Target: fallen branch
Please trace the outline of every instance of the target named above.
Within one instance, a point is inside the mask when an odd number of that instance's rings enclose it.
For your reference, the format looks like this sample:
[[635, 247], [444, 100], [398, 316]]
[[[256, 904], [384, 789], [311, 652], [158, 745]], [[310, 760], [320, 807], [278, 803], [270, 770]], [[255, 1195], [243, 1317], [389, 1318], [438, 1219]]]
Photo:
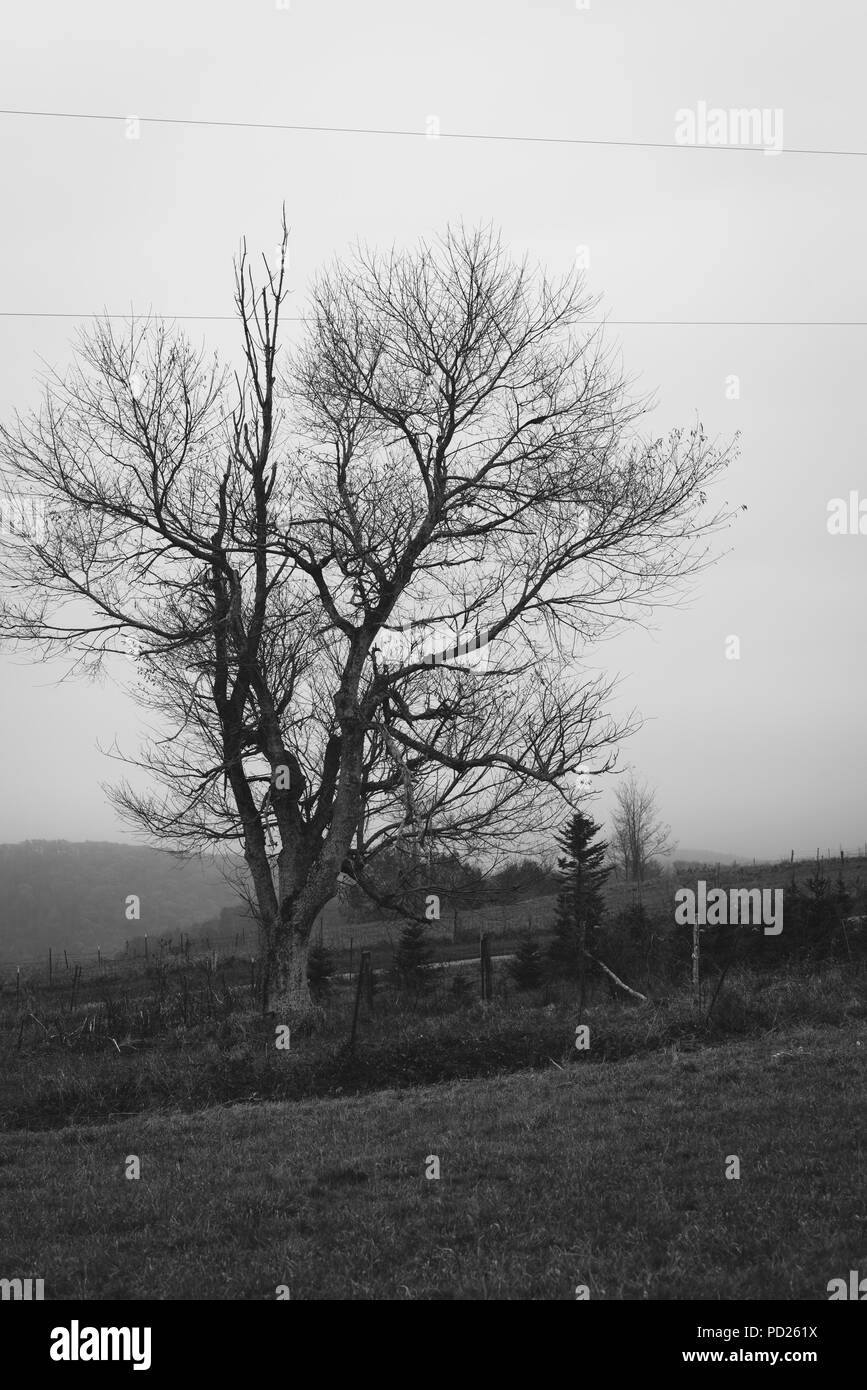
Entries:
[[644, 1002], [648, 1002], [648, 997], [633, 989], [627, 985], [602, 962], [584, 950], [583, 955], [590, 961], [597, 966], [621, 989], [631, 996]]

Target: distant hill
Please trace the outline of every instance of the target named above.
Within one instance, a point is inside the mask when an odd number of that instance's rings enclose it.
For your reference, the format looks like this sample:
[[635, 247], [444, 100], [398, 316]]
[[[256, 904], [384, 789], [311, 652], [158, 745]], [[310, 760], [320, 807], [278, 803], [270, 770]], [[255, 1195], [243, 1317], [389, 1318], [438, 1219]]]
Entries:
[[[237, 899], [215, 863], [206, 859], [186, 861], [152, 848], [103, 842], [29, 841], [0, 845], [0, 959], [18, 963], [44, 956], [49, 948], [91, 954], [99, 947], [106, 956], [124, 949], [125, 940], [144, 935], [175, 934], [237, 905]], [[127, 897], [134, 894], [140, 898], [140, 921], [127, 921], [125, 914]]]
[[661, 857], [664, 862], [690, 864], [712, 864], [731, 865], [735, 863], [742, 864], [752, 862], [752, 856], [733, 855], [729, 853], [724, 853], [714, 850], [683, 848], [678, 847], [676, 851], [670, 856]]

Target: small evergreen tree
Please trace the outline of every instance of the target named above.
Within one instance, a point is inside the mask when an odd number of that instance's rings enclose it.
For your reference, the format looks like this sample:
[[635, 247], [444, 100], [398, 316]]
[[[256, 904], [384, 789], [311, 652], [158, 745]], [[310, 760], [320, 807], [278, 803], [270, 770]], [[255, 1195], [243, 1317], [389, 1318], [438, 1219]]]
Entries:
[[564, 852], [558, 859], [558, 878], [562, 886], [558, 896], [553, 940], [549, 948], [548, 959], [552, 973], [581, 981], [581, 1008], [584, 1002], [586, 974], [586, 950], [593, 951], [596, 944], [596, 928], [605, 910], [603, 886], [612, 870], [603, 863], [608, 847], [605, 841], [595, 842], [602, 829], [589, 815], [577, 810], [558, 839], [558, 845]]
[[529, 926], [521, 935], [516, 951], [514, 960], [509, 962], [507, 969], [509, 974], [519, 989], [526, 990], [536, 988], [541, 984], [543, 976], [543, 961], [542, 954], [536, 939]]
[[307, 973], [308, 982], [311, 994], [316, 1002], [320, 1002], [330, 994], [331, 986], [330, 977], [334, 970], [333, 958], [326, 947], [320, 942], [311, 946], [308, 954]]
[[423, 967], [431, 956], [424, 939], [425, 923], [409, 921], [402, 928], [397, 948], [393, 954], [392, 978], [399, 988], [420, 992], [428, 985], [428, 976]]
[[[834, 940], [838, 932], [840, 918], [846, 915], [851, 905], [851, 899], [840, 872], [836, 886], [822, 863], [817, 852], [816, 873], [807, 879], [803, 903], [803, 955], [812, 958], [821, 958], [831, 954]], [[785, 905], [788, 913], [789, 902]]]
[[456, 1002], [460, 1005], [465, 1005], [471, 1002], [474, 993], [472, 984], [465, 974], [456, 973], [451, 989], [452, 994]]

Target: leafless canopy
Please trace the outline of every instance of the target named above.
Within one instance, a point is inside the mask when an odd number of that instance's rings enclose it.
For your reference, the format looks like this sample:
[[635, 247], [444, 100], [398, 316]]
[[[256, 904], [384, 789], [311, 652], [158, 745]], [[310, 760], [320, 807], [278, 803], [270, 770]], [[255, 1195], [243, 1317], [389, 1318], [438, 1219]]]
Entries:
[[450, 231], [436, 244], [382, 255], [362, 250], [314, 283], [303, 341], [293, 354], [281, 352], [286, 236], [282, 258], [256, 281], [244, 249], [235, 268], [242, 357], [237, 373], [222, 368], [165, 325], [132, 324], [121, 336], [107, 322], [83, 336], [68, 376], [49, 380], [40, 412], [1, 431], [0, 460], [9, 485], [37, 500], [43, 524], [11, 538], [2, 562], [8, 588], [0, 617], [6, 638], [69, 650], [86, 670], [137, 643], [136, 696], [154, 713], [153, 736], [137, 761], [149, 777], [144, 791], [123, 785], [112, 794], [123, 812], [152, 835], [181, 847], [241, 845], [275, 961], [282, 931], [300, 942], [346, 866], [374, 892], [376, 855], [396, 843], [488, 855], [561, 820], [571, 771], [606, 769], [625, 730], [605, 714], [611, 684], [590, 672], [588, 651], [613, 624], [671, 600], [707, 557], [707, 538], [725, 517], [705, 514], [706, 489], [727, 462], [699, 428], [647, 440], [636, 429], [641, 412], [585, 319], [591, 306], [576, 274], [556, 284], [509, 257], [491, 232]]
[[625, 778], [618, 786], [615, 793], [617, 808], [613, 815], [613, 850], [619, 867], [623, 869], [625, 878], [641, 882], [645, 877], [648, 866], [656, 857], [667, 854], [676, 847], [670, 836], [670, 827], [661, 822], [656, 803], [656, 792], [645, 783], [640, 783], [634, 769], [630, 768]]

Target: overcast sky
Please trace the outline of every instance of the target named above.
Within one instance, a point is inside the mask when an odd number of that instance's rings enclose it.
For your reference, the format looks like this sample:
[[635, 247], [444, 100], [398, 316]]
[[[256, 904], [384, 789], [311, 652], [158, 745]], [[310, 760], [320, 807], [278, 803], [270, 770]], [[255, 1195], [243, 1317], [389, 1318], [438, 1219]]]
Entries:
[[[140, 139], [128, 140], [126, 122], [0, 116], [4, 212], [0, 294], [0, 413], [35, 405], [39, 370], [68, 363], [76, 318], [5, 316], [19, 312], [75, 316], [96, 312], [231, 315], [232, 257], [243, 234], [253, 248], [274, 249], [285, 199], [296, 313], [313, 272], [360, 237], [383, 246], [433, 236], [450, 220], [495, 223], [518, 257], [527, 252], [558, 273], [574, 264], [577, 246], [589, 248], [589, 289], [604, 296], [601, 310], [615, 320], [867, 320], [863, 267], [866, 159], [785, 151], [867, 149], [867, 110], [863, 99], [864, 9], [855, 2], [595, 0], [583, 11], [571, 0], [440, 0], [440, 4], [238, 0], [5, 6], [0, 60], [4, 108], [140, 117]], [[656, 392], [653, 431], [700, 422], [721, 441], [741, 431], [741, 453], [711, 500], [749, 508], [716, 543], [720, 562], [701, 577], [689, 607], [658, 612], [653, 632], [632, 630], [600, 649], [599, 663], [623, 676], [617, 709], [637, 708], [647, 723], [621, 752], [658, 790], [660, 806], [680, 845], [768, 856], [867, 842], [865, 692], [867, 536], [827, 534], [828, 500], [855, 492], [867, 499], [863, 412], [867, 328], [700, 325], [612, 324], [606, 331], [640, 390]], [[135, 752], [140, 718], [116, 685], [52, 684], [61, 669], [0, 653], [4, 770], [0, 838], [127, 839], [99, 786], [118, 772], [97, 750], [115, 740]], [[782, 110], [784, 152], [478, 141], [148, 124], [148, 116], [420, 131], [436, 116], [441, 131], [673, 143], [677, 110], [707, 107]], [[185, 322], [186, 331], [230, 357], [236, 349], [231, 322]], [[740, 637], [740, 660], [725, 659], [728, 636]], [[738, 376], [740, 399], [726, 398], [730, 377]]]

